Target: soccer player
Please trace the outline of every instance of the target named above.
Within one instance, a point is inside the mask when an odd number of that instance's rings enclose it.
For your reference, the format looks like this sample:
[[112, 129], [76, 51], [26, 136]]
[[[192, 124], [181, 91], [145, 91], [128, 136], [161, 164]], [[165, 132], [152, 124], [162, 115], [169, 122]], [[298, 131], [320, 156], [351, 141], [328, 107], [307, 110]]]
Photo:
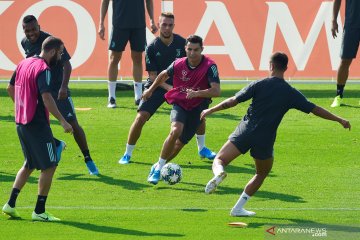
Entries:
[[[121, 59], [124, 50], [128, 41], [130, 42], [131, 50], [131, 56], [133, 64], [133, 69], [132, 69], [134, 81], [135, 104], [139, 105], [142, 93], [142, 73], [143, 69], [142, 62], [142, 53], [145, 49], [146, 43], [146, 32], [145, 9], [144, 0], [113, 0], [112, 3], [113, 12], [112, 23], [112, 32], [109, 45], [110, 55], [108, 69], [108, 89], [109, 93], [108, 102], [108, 108], [116, 108], [116, 98], [115, 94], [116, 90], [116, 81], [118, 74], [118, 65]], [[105, 41], [105, 29], [104, 22], [110, 0], [102, 0], [100, 12], [100, 20], [98, 33], [101, 39]], [[152, 33], [156, 33], [157, 29], [154, 21], [153, 12], [153, 0], [146, 0], [146, 6], [148, 14], [150, 18], [151, 28]]]
[[67, 134], [73, 132], [72, 126], [66, 121], [59, 111], [51, 94], [52, 89], [50, 84], [52, 80], [49, 65], [60, 59], [64, 49], [63, 42], [59, 39], [52, 37], [48, 37], [43, 41], [41, 55], [28, 58], [20, 62], [16, 70], [15, 88], [9, 88], [8, 92], [10, 96], [15, 103], [15, 118], [17, 131], [25, 159], [24, 164], [17, 174], [9, 200], [2, 208], [3, 213], [15, 218], [19, 218], [20, 216], [15, 207], [16, 201], [18, 196], [34, 169], [41, 170], [38, 185], [38, 197], [35, 209], [32, 214], [32, 220], [43, 221], [59, 221], [60, 219], [45, 211], [45, 205], [52, 181], [52, 179], [58, 163], [55, 150], [55, 144], [49, 122], [49, 112], [57, 118]]
[[185, 47], [186, 57], [175, 60], [168, 68], [159, 74], [150, 88], [144, 91], [143, 96], [144, 101], [148, 100], [157, 87], [164, 83], [169, 77], [173, 77], [173, 88], [165, 94], [166, 101], [173, 106], [170, 117], [171, 119], [171, 130], [163, 145], [159, 159], [151, 168], [150, 173], [148, 178], [148, 182], [155, 185], [160, 179], [160, 170], [165, 164], [176, 156], [183, 147], [186, 144], [191, 140], [201, 123], [200, 118], [200, 114], [203, 110], [208, 108], [211, 98], [220, 96], [220, 82], [217, 67], [214, 61], [206, 56], [202, 55], [203, 47], [203, 43], [202, 38], [196, 35], [190, 35], [186, 40]]
[[[341, 50], [340, 54], [341, 60], [340, 65], [338, 69], [337, 76], [337, 92], [331, 107], [340, 107], [342, 103], [343, 97], [343, 93], [345, 85], [349, 75], [349, 68], [353, 60], [356, 56], [358, 50], [360, 39], [360, 1], [356, 0], [346, 0], [345, 20], [344, 27]], [[335, 39], [337, 37], [338, 29], [338, 25], [337, 20], [342, 0], [334, 0], [333, 3], [332, 31], [332, 35]]]
[[[149, 77], [145, 88], [148, 88], [152, 83], [160, 72], [164, 70], [177, 58], [181, 58], [186, 56], [185, 49], [184, 50], [186, 40], [179, 35], [173, 33], [174, 25], [174, 14], [167, 12], [165, 12], [160, 15], [159, 22], [160, 36], [147, 46], [145, 55], [146, 69], [148, 71]], [[119, 161], [120, 164], [129, 164], [135, 145], [141, 134], [142, 129], [145, 124], [150, 118], [165, 101], [164, 94], [172, 88], [172, 76], [164, 83], [155, 89], [151, 97], [146, 101], [141, 101], [138, 109], [138, 113], [130, 129], [126, 146], [126, 150], [123, 156]], [[202, 158], [214, 159], [216, 153], [213, 152], [205, 146], [205, 121], [202, 121], [200, 127], [197, 131], [196, 137], [198, 146], [199, 154]]]
[[252, 82], [232, 97], [225, 100], [212, 108], [204, 110], [201, 115], [202, 119], [215, 112], [233, 107], [252, 98], [252, 102], [249, 107], [245, 116], [232, 134], [230, 135], [228, 140], [222, 147], [214, 160], [212, 168], [215, 176], [208, 182], [205, 188], [205, 193], [211, 194], [227, 175], [224, 169], [230, 162], [240, 155], [245, 153], [250, 150], [250, 154], [254, 159], [256, 170], [255, 176], [249, 181], [239, 199], [230, 212], [230, 216], [250, 216], [255, 215], [255, 212], [245, 210], [244, 205], [257, 191], [261, 186], [271, 169], [273, 164], [273, 148], [276, 136], [277, 129], [283, 117], [289, 109], [296, 109], [306, 113], [312, 113], [317, 116], [325, 119], [339, 122], [345, 128], [351, 129], [349, 121], [345, 120], [310, 102], [298, 91], [287, 83], [284, 79], [284, 72], [287, 70], [288, 58], [286, 54], [279, 52], [275, 52], [270, 59], [270, 76], [264, 79]]
[[[70, 61], [70, 56], [65, 47], [60, 61], [52, 62], [50, 66], [51, 70], [51, 93], [60, 112], [65, 119], [72, 125], [74, 132], [74, 138], [83, 154], [85, 163], [91, 175], [97, 175], [100, 173], [91, 157], [86, 138], [85, 132], [79, 124], [77, 120], [73, 103], [68, 86], [72, 68]], [[48, 37], [52, 35], [40, 30], [40, 26], [36, 18], [32, 15], [28, 15], [23, 18], [23, 22], [22, 24], [25, 35], [21, 42], [21, 44], [25, 52], [26, 58], [40, 54], [43, 41]], [[14, 86], [14, 75], [10, 82], [9, 88]], [[57, 146], [65, 143], [61, 142], [56, 144]]]

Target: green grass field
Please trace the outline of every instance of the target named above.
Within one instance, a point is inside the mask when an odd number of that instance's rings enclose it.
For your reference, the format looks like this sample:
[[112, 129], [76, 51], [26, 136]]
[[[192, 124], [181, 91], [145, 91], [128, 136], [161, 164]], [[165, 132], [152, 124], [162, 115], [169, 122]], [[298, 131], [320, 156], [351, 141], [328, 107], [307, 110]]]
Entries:
[[[229, 216], [230, 208], [235, 204], [244, 186], [254, 173], [253, 161], [248, 154], [237, 159], [227, 168], [228, 176], [214, 195], [204, 195], [204, 187], [212, 175], [210, 161], [200, 160], [194, 138], [173, 161], [183, 168], [183, 179], [181, 183], [171, 186], [161, 182], [154, 187], [146, 182], [150, 167], [158, 158], [162, 144], [169, 131], [169, 105], [163, 105], [143, 129], [142, 135], [133, 154], [133, 163], [125, 166], [117, 163], [124, 151], [129, 128], [136, 114], [132, 91], [117, 92], [117, 102], [120, 107], [113, 109], [106, 109], [107, 84], [71, 84], [75, 108], [93, 108], [89, 111], [77, 111], [78, 120], [86, 132], [91, 153], [101, 173], [97, 178], [88, 174], [80, 151], [71, 135], [65, 135], [56, 120], [51, 121], [54, 135], [66, 141], [67, 147], [56, 173], [47, 203], [47, 210], [63, 220], [59, 223], [31, 222], [31, 213], [36, 203], [38, 171], [34, 173], [18, 198], [17, 207], [22, 216], [22, 220], [11, 220], [4, 216], [0, 217], [0, 239], [201, 239], [280, 239], [266, 233], [265, 229], [270, 226], [305, 226], [327, 228], [328, 237], [323, 239], [360, 239], [360, 129], [359, 106], [360, 84], [347, 85], [345, 90], [346, 106], [330, 111], [351, 120], [352, 131], [344, 130], [339, 124], [291, 110], [284, 118], [279, 128], [275, 150], [275, 160], [273, 170], [258, 193], [248, 203], [245, 207], [258, 213], [254, 218], [234, 218]], [[4, 204], [8, 199], [15, 176], [23, 161], [23, 157], [13, 119], [13, 105], [5, 90], [6, 84], [0, 83], [0, 205]], [[217, 152], [244, 114], [249, 103], [243, 103], [234, 108], [214, 114], [207, 119], [206, 145]], [[334, 94], [335, 85], [305, 85], [297, 84], [298, 88], [313, 102], [328, 109]], [[222, 98], [214, 99], [214, 104], [231, 96], [244, 85], [222, 85]], [[248, 228], [231, 228], [226, 223], [240, 221], [248, 224]], [[298, 239], [294, 237], [285, 239]]]

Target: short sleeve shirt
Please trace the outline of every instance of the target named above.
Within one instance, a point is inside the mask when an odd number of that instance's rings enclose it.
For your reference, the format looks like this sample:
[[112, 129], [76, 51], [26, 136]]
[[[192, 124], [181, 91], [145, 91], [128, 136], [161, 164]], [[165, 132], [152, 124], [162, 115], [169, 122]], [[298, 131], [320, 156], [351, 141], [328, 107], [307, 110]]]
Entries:
[[306, 99], [306, 97], [297, 90], [291, 86], [282, 79], [273, 77], [257, 81], [251, 83], [240, 91], [234, 95], [239, 103], [252, 99], [252, 102], [249, 107], [246, 114], [243, 118], [240, 124], [245, 129], [252, 132], [255, 135], [259, 137], [265, 137], [274, 138], [278, 127], [283, 117], [289, 109], [296, 109], [308, 114], [314, 109], [315, 105]]
[[360, 28], [360, 1], [358, 0], [346, 0], [345, 15], [345, 29], [346, 27], [355, 28]]
[[113, 0], [113, 16], [112, 21], [113, 27], [124, 29], [142, 28], [146, 28], [145, 15], [145, 5], [144, 0]]
[[[209, 86], [210, 86], [211, 83], [220, 83], [220, 82], [217, 65], [215, 63], [208, 68], [207, 74]], [[167, 73], [170, 78], [172, 78], [174, 74], [174, 61], [167, 69]], [[187, 62], [187, 64], [190, 70], [191, 69], [193, 68], [188, 64], [188, 60]]]
[[[52, 78], [51, 87], [53, 93], [57, 94], [57, 93], [61, 86], [63, 77], [63, 67], [65, 62], [70, 60], [71, 58], [69, 54], [66, 49], [67, 48], [64, 48], [63, 53], [61, 57], [61, 60], [57, 62], [54, 66], [50, 66], [51, 68], [51, 74]], [[32, 44], [25, 36], [21, 42], [21, 44], [25, 52], [26, 58], [41, 54], [41, 49], [43, 41], [49, 36], [51, 36], [50, 34], [42, 31], [40, 31], [40, 35], [36, 42]]]
[[[186, 40], [179, 35], [174, 34], [173, 40], [171, 44], [167, 46], [161, 40], [159, 36], [151, 42], [146, 49], [145, 59], [146, 65], [146, 71], [153, 71], [159, 73], [167, 68], [175, 59], [184, 57], [186, 56], [185, 49], [184, 50]], [[165, 82], [172, 85], [172, 78], [170, 78]]]

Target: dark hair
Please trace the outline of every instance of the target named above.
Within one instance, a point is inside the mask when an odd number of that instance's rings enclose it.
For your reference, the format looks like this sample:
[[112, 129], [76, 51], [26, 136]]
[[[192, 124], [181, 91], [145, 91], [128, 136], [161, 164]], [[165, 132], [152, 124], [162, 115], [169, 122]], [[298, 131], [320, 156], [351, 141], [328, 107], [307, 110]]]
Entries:
[[173, 13], [171, 12], [162, 12], [161, 15], [161, 17], [164, 17], [174, 19], [175, 18]]
[[186, 45], [189, 43], [189, 42], [195, 44], [195, 43], [199, 43], [201, 48], [202, 46], [203, 48], [203, 40], [200, 36], [194, 35], [190, 35], [186, 40], [185, 46]]
[[270, 59], [270, 62], [273, 64], [275, 69], [277, 70], [284, 71], [287, 69], [288, 61], [288, 57], [285, 53], [281, 52], [276, 52], [274, 53], [273, 53]]
[[62, 40], [58, 38], [51, 36], [50, 36], [46, 38], [42, 44], [42, 51], [47, 52], [48, 52], [53, 49], [57, 50], [61, 49], [60, 48], [63, 44]]
[[24, 17], [23, 20], [23, 24], [27, 24], [32, 22], [35, 21], [37, 22], [37, 20], [35, 16], [31, 15], [28, 15]]

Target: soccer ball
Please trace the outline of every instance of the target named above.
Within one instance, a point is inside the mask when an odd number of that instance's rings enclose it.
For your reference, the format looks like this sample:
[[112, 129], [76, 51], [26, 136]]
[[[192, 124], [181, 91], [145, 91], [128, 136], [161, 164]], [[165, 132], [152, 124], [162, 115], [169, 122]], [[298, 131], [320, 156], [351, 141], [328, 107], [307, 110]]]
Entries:
[[167, 183], [171, 185], [173, 185], [181, 181], [182, 177], [182, 171], [179, 165], [178, 165], [174, 163], [167, 163], [161, 170], [161, 176], [163, 180]]

